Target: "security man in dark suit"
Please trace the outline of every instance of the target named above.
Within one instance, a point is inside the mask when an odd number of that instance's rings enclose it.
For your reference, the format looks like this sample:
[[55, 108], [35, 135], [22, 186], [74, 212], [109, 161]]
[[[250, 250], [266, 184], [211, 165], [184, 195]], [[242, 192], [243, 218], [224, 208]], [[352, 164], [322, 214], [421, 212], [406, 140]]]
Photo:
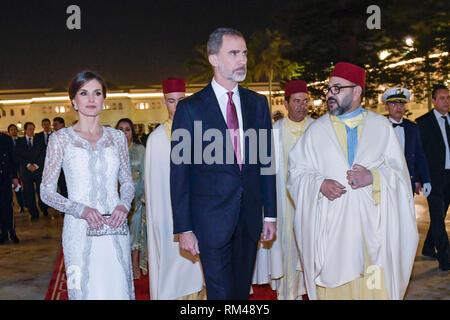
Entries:
[[1, 231], [0, 244], [8, 241], [8, 235], [15, 243], [19, 242], [14, 229], [13, 220], [12, 191], [12, 187], [16, 188], [18, 185], [17, 171], [15, 163], [15, 157], [13, 143], [10, 136], [0, 133], [0, 227]]
[[427, 197], [431, 191], [430, 177], [428, 163], [424, 153], [417, 124], [403, 117], [406, 109], [405, 105], [410, 99], [411, 94], [407, 88], [396, 87], [388, 90], [383, 94], [382, 99], [389, 114], [389, 119], [392, 123], [395, 132], [404, 151], [405, 157], [410, 175], [413, 193], [419, 194], [423, 184], [423, 194]]
[[35, 138], [34, 132], [35, 126], [31, 121], [24, 124], [25, 136], [19, 139], [16, 145], [16, 154], [20, 160], [20, 174], [23, 180], [24, 193], [25, 203], [30, 213], [32, 220], [35, 220], [39, 218], [39, 212], [36, 205], [36, 192], [39, 198], [39, 204], [44, 216], [48, 216], [47, 207], [40, 199], [39, 191], [44, 164], [45, 150], [45, 145], [42, 139]]
[[416, 121], [418, 125], [426, 157], [428, 161], [433, 189], [431, 193], [427, 199], [428, 201], [430, 217], [430, 227], [423, 247], [422, 254], [427, 257], [437, 258], [439, 262], [439, 268], [444, 271], [450, 270], [449, 253], [449, 240], [445, 225], [445, 219], [450, 203], [450, 120], [449, 116], [450, 96], [448, 88], [443, 85], [436, 85], [432, 91], [432, 102], [435, 107], [431, 111], [420, 117]]
[[[11, 138], [13, 142], [14, 150], [14, 155], [16, 152], [16, 144], [18, 139], [19, 139], [17, 126], [14, 124], [10, 124], [8, 127], [8, 133]], [[16, 198], [17, 202], [20, 207], [20, 213], [24, 213], [24, 209], [25, 205], [24, 206], [23, 191], [21, 187], [18, 191], [15, 191]], [[16, 168], [18, 171], [20, 166], [18, 157], [16, 155], [15, 159], [16, 159], [15, 165], [16, 163]], [[19, 177], [19, 182], [20, 180], [20, 175]]]
[[[68, 194], [65, 177], [63, 170], [61, 170], [60, 175], [58, 180], [58, 184], [59, 192], [63, 197], [68, 198]], [[61, 117], [55, 117], [53, 120], [53, 125], [54, 131], [57, 131], [65, 127], [65, 120]]]

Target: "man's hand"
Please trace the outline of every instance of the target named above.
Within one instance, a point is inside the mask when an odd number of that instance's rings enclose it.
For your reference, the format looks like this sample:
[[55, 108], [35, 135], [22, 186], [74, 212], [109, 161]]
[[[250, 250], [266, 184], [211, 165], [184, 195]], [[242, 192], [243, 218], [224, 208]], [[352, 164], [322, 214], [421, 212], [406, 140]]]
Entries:
[[332, 201], [338, 198], [343, 194], [346, 193], [345, 187], [343, 185], [336, 181], [331, 179], [325, 179], [322, 184], [320, 190], [321, 193], [327, 198], [331, 201]]
[[19, 183], [17, 178], [14, 178], [12, 179], [13, 189], [16, 189], [18, 185], [18, 183]]
[[420, 194], [421, 188], [421, 183], [419, 182], [415, 182], [415, 186], [414, 193], [418, 195]]
[[194, 233], [192, 232], [185, 232], [187, 233], [183, 233], [179, 234], [179, 244], [180, 248], [187, 251], [193, 255], [194, 256], [200, 253], [198, 245], [198, 241]]
[[263, 227], [263, 231], [261, 235], [263, 241], [270, 241], [274, 239], [276, 232], [276, 222], [268, 221], [264, 221]]
[[32, 172], [33, 172], [37, 169], [36, 168], [34, 164], [31, 164], [27, 166], [27, 169]]
[[352, 170], [347, 171], [347, 175], [348, 183], [351, 187], [353, 189], [358, 189], [372, 184], [373, 182], [373, 177], [371, 172], [361, 165], [356, 164], [352, 166]]

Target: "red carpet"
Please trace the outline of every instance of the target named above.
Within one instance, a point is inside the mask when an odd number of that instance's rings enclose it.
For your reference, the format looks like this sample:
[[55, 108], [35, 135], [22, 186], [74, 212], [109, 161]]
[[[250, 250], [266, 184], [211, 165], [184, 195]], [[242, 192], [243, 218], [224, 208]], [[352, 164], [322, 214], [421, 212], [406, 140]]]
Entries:
[[[68, 300], [68, 295], [66, 281], [66, 276], [62, 248], [57, 259], [55, 266], [45, 299], [46, 300]], [[253, 294], [249, 298], [249, 300], [277, 300], [276, 292], [271, 289], [269, 285], [253, 285]], [[148, 275], [142, 275], [140, 279], [134, 281], [136, 300], [150, 300], [149, 287], [149, 280]]]

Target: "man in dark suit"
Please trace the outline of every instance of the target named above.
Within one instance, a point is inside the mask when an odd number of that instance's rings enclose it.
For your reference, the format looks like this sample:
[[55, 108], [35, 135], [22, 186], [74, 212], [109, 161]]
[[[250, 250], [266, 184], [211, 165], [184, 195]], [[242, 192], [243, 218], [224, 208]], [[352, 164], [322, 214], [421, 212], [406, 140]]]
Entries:
[[[18, 136], [18, 129], [16, 125], [11, 123], [8, 127], [8, 133], [10, 136], [13, 142], [14, 150], [14, 154], [16, 154], [16, 144], [19, 137]], [[24, 202], [22, 188], [21, 188], [17, 191], [15, 191], [16, 199], [20, 208], [20, 213], [24, 213]], [[19, 170], [20, 165], [19, 160], [17, 156], [15, 156], [16, 166], [16, 170]]]
[[388, 90], [383, 94], [382, 99], [388, 112], [389, 119], [392, 123], [395, 132], [404, 151], [405, 157], [410, 175], [413, 193], [419, 194], [422, 187], [424, 196], [428, 197], [431, 191], [430, 177], [428, 163], [424, 153], [417, 124], [403, 117], [406, 110], [405, 104], [409, 102], [411, 94], [407, 88], [396, 87]]
[[36, 139], [40, 139], [44, 143], [45, 147], [47, 147], [49, 138], [52, 132], [51, 127], [51, 123], [49, 119], [47, 118], [46, 118], [41, 121], [42, 125], [43, 131], [39, 133], [36, 134]]
[[[276, 231], [276, 187], [271, 135], [272, 128], [268, 102], [265, 97], [237, 85], [246, 77], [247, 50], [245, 41], [241, 33], [229, 28], [219, 28], [212, 33], [207, 44], [209, 59], [214, 71], [214, 77], [211, 83], [199, 92], [179, 102], [173, 121], [170, 182], [174, 227], [174, 234], [179, 234], [180, 247], [194, 255], [199, 252], [205, 279], [208, 299], [248, 299], [255, 261], [258, 240], [262, 236], [265, 241], [271, 241]], [[183, 142], [178, 143], [181, 133]], [[266, 159], [260, 159], [263, 154], [267, 155]], [[248, 139], [253, 129], [254, 135]], [[211, 144], [211, 134], [215, 140]], [[188, 146], [180, 152], [182, 146]]]
[[[68, 198], [67, 186], [66, 185], [65, 176], [63, 170], [61, 170], [58, 182], [59, 193], [66, 198]], [[53, 120], [53, 127], [55, 131], [57, 131], [65, 127], [65, 120], [61, 117], [55, 117]]]
[[450, 202], [450, 124], [449, 113], [450, 97], [448, 88], [443, 85], [437, 85], [433, 88], [432, 95], [432, 101], [434, 109], [422, 116], [416, 119], [419, 129], [422, 143], [429, 166], [431, 179], [431, 183], [433, 187], [431, 194], [427, 197], [428, 202], [431, 222], [423, 248], [422, 254], [428, 257], [437, 258], [439, 262], [439, 268], [445, 271], [450, 270], [449, 253], [449, 241], [445, 226], [445, 218]]
[[14, 229], [13, 219], [12, 192], [11, 187], [16, 188], [18, 185], [17, 172], [14, 151], [13, 142], [10, 137], [0, 132], [0, 228], [1, 232], [0, 243], [8, 242], [8, 234], [15, 243], [19, 242]]
[[35, 127], [32, 122], [26, 122], [24, 128], [26, 135], [18, 140], [16, 148], [16, 153], [19, 158], [20, 164], [20, 174], [23, 180], [23, 188], [25, 203], [33, 220], [38, 219], [39, 215], [36, 204], [36, 192], [39, 198], [39, 203], [41, 210], [46, 217], [48, 214], [47, 207], [40, 199], [39, 191], [44, 163], [45, 149], [44, 140], [35, 138], [34, 131]]

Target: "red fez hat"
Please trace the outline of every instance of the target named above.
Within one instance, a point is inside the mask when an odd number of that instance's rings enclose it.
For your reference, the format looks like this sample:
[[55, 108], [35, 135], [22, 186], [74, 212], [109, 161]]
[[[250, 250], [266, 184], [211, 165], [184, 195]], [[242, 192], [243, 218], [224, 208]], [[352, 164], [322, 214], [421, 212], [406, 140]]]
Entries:
[[344, 62], [341, 62], [337, 63], [330, 77], [336, 76], [339, 77], [343, 78], [356, 84], [362, 87], [363, 89], [365, 86], [365, 70], [362, 68], [353, 64]]
[[294, 80], [287, 82], [285, 85], [285, 98], [295, 93], [304, 92], [304, 93], [308, 93], [307, 84], [304, 80]]
[[175, 92], [184, 92], [186, 91], [186, 87], [185, 80], [180, 78], [169, 78], [162, 81], [162, 89], [164, 94]]

